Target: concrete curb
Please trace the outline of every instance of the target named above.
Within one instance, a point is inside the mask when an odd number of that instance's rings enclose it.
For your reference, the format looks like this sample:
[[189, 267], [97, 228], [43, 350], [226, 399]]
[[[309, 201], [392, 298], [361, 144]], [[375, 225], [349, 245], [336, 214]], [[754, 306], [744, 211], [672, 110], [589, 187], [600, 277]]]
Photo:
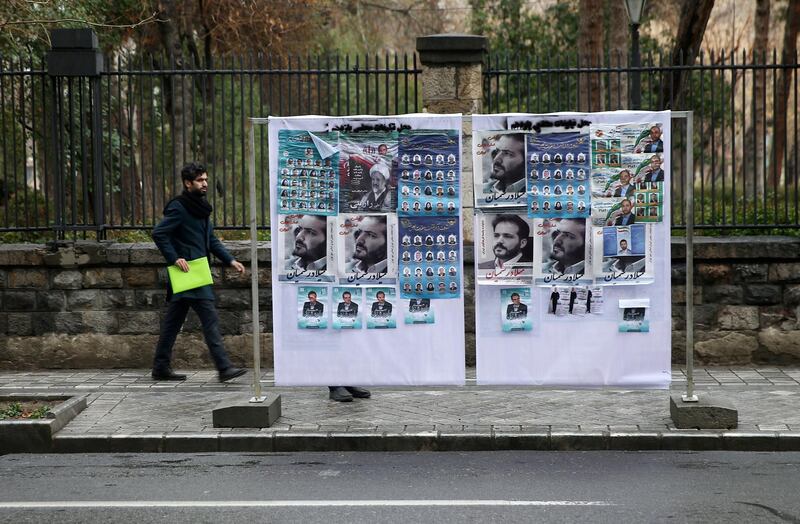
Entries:
[[167, 452], [184, 453], [207, 452], [245, 452], [376, 451], [402, 452], [431, 451], [495, 451], [504, 450], [583, 451], [609, 450], [624, 451], [705, 451], [716, 450], [739, 451], [800, 451], [800, 432], [737, 433], [733, 432], [690, 431], [622, 433], [604, 431], [588, 432], [547, 431], [543, 432], [494, 432], [490, 433], [427, 431], [413, 433], [379, 432], [309, 432], [255, 431], [249, 432], [109, 434], [67, 435], [54, 437], [52, 448], [39, 450], [60, 453]]
[[87, 407], [87, 395], [68, 396], [62, 395], [27, 393], [18, 393], [0, 396], [0, 400], [6, 401], [23, 400], [52, 401], [63, 401], [47, 413], [46, 418], [29, 420], [14, 420], [0, 421], [0, 454], [9, 453], [29, 453], [50, 452], [53, 447], [53, 437], [59, 431], [71, 420]]

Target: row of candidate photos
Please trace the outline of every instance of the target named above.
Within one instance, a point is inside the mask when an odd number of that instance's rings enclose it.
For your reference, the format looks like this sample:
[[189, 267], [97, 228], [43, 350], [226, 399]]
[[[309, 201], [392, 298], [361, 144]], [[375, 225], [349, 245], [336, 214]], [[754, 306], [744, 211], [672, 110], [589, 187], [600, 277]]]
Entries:
[[586, 123], [582, 126], [572, 126], [568, 129], [552, 125], [540, 127], [541, 131], [475, 131], [473, 146], [475, 163], [476, 248], [479, 284], [534, 284], [542, 286], [560, 283], [605, 285], [652, 283], [654, 278], [651, 247], [653, 233], [649, 224], [663, 220], [664, 184], [668, 182], [663, 166], [663, 131], [660, 123], [602, 125]]
[[361, 330], [365, 324], [367, 329], [397, 329], [399, 313], [403, 314], [405, 324], [410, 325], [435, 323], [435, 314], [429, 298], [414, 298], [406, 300], [399, 300], [396, 288], [392, 286], [340, 286], [310, 285], [297, 286], [297, 329], [328, 329], [331, 316], [330, 327], [335, 330]]
[[278, 214], [308, 213], [333, 217], [340, 213], [384, 213], [412, 217], [459, 216], [460, 210], [460, 135], [458, 130], [423, 130], [340, 132], [314, 132], [283, 129], [278, 134]]
[[[604, 307], [604, 295], [603, 288], [598, 286], [560, 286], [552, 286], [543, 309], [547, 314], [559, 317], [595, 315], [602, 315]], [[500, 302], [499, 309], [502, 328], [503, 332], [531, 331], [534, 329], [533, 320], [534, 306], [532, 302], [532, 289], [528, 287], [509, 287], [500, 289]]]
[[334, 217], [308, 214], [281, 215], [277, 241], [279, 263], [278, 280], [286, 282], [337, 282], [341, 284], [396, 284], [400, 273], [401, 293], [402, 298], [460, 298], [462, 289], [460, 221], [459, 217], [441, 217], [421, 218], [401, 217], [398, 231], [398, 219], [395, 215], [377, 214], [344, 214]]
[[[278, 232], [279, 281], [300, 283], [325, 282], [360, 285], [373, 284], [389, 285], [400, 284], [401, 298], [458, 299], [462, 294], [460, 206], [460, 134], [458, 130], [404, 130], [398, 131], [319, 132], [284, 130], [279, 131], [278, 176], [278, 210], [280, 222]], [[420, 249], [410, 243], [400, 252], [398, 235], [435, 239]]]

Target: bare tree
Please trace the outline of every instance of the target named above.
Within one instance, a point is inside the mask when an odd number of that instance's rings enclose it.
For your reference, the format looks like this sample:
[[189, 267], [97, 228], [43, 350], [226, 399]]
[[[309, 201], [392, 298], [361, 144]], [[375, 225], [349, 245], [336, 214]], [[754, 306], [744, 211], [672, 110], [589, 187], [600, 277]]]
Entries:
[[[766, 109], [766, 86], [767, 73], [765, 69], [753, 70], [753, 103], [751, 113], [751, 121], [745, 136], [745, 150], [754, 152], [755, 169], [750, 176], [745, 177], [745, 184], [751, 188], [755, 187], [763, 190], [764, 160], [764, 147], [767, 116]], [[770, 6], [771, 0], [756, 0], [754, 23], [754, 34], [752, 56], [753, 63], [766, 63], [769, 41], [770, 15]]]
[[[683, 15], [680, 20], [675, 43], [671, 56], [672, 66], [693, 65], [697, 57], [715, 0], [684, 0], [682, 11]], [[671, 75], [671, 81], [663, 83], [661, 97], [661, 107], [670, 108], [678, 104], [689, 77], [689, 70], [679, 69]]]
[[[623, 68], [627, 66], [628, 62], [629, 32], [627, 26], [619, 23], [628, 19], [623, 2], [616, 0], [605, 0], [608, 15], [607, 19], [609, 23], [606, 29], [608, 38], [609, 64], [612, 68]], [[612, 110], [619, 109], [624, 109], [628, 107], [627, 73], [611, 73], [608, 77], [607, 86], [610, 104], [606, 109]]]
[[[580, 0], [579, 12], [583, 14], [579, 17], [578, 52], [582, 67], [598, 67], [602, 64], [603, 34], [602, 16], [603, 12], [603, 0]], [[581, 87], [579, 109], [593, 111], [602, 110], [602, 92], [601, 75], [597, 73], [585, 73], [580, 75]]]
[[[792, 76], [797, 73], [793, 67], [781, 69], [777, 89], [775, 97], [775, 136], [773, 142], [772, 160], [773, 164], [772, 177], [773, 187], [777, 187], [782, 177], [783, 159], [786, 147], [787, 111], [789, 97], [791, 88]], [[784, 65], [797, 66], [797, 39], [800, 26], [800, 0], [789, 0], [787, 8], [783, 39], [782, 61]]]

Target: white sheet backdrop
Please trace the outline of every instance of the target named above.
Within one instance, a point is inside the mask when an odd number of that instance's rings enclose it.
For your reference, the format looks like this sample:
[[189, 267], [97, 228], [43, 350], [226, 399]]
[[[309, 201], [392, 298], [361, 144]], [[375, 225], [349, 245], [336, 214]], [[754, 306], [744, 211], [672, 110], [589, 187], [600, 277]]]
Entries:
[[[373, 330], [362, 329], [353, 331], [328, 329], [318, 331], [297, 329], [296, 284], [280, 282], [272, 278], [275, 385], [442, 385], [463, 384], [465, 375], [464, 325], [463, 318], [464, 305], [463, 290], [460, 299], [431, 300], [436, 322], [431, 325], [404, 325], [402, 311], [398, 311], [397, 329]], [[415, 114], [392, 117], [355, 116], [351, 117], [325, 117], [321, 116], [269, 118], [269, 144], [270, 194], [272, 203], [277, 199], [276, 177], [277, 167], [278, 133], [281, 129], [323, 131], [339, 124], [403, 122], [418, 129], [462, 129], [461, 115], [442, 115]], [[273, 206], [271, 212], [272, 238], [277, 238], [278, 214]], [[272, 266], [278, 267], [277, 249], [272, 249]], [[398, 299], [396, 307], [407, 307], [407, 300]], [[462, 244], [462, 264], [460, 268], [463, 282], [463, 248]], [[368, 304], [363, 304], [363, 310], [368, 310]]]
[[[648, 285], [604, 286], [604, 309], [601, 315], [555, 317], [547, 313], [546, 306], [551, 289], [533, 287], [532, 300], [533, 331], [502, 333], [498, 307], [501, 286], [476, 286], [476, 311], [477, 377], [480, 384], [523, 384], [559, 386], [563, 385], [588, 387], [607, 386], [650, 388], [668, 388], [671, 378], [671, 309], [670, 206], [669, 183], [664, 187], [663, 222], [654, 224], [655, 282]], [[473, 115], [473, 130], [505, 129], [508, 116], [521, 116], [537, 119], [553, 116], [579, 117], [594, 123], [612, 124], [658, 122], [663, 123], [664, 169], [670, 181], [671, 124], [669, 112], [643, 112], [621, 111], [600, 113], [561, 113], [542, 115]], [[650, 333], [618, 333], [618, 299], [651, 298]]]

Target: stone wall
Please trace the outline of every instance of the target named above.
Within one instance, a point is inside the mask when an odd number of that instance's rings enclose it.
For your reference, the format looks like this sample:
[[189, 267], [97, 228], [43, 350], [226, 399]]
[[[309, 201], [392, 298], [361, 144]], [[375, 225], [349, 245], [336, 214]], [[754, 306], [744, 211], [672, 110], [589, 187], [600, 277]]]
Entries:
[[[38, 245], [0, 245], [0, 369], [149, 367], [164, 309], [166, 278], [163, 259], [152, 244], [78, 243], [53, 249]], [[696, 361], [701, 364], [800, 363], [800, 261], [800, 240], [780, 237], [742, 237], [727, 239], [697, 238], [695, 252], [696, 271], [694, 300]], [[252, 366], [252, 327], [249, 273], [242, 277], [233, 270], [214, 265], [215, 290], [226, 347], [236, 364]], [[685, 352], [685, 275], [682, 239], [673, 239], [673, 361], [682, 363]], [[205, 368], [212, 367], [196, 315], [191, 312], [175, 350], [175, 367]], [[272, 367], [271, 286], [268, 243], [259, 246], [259, 273], [263, 366]], [[465, 314], [468, 365], [474, 365], [474, 314], [471, 248], [466, 249], [467, 296]], [[227, 242], [229, 248], [239, 260], [248, 265], [250, 250], [247, 242]]]

